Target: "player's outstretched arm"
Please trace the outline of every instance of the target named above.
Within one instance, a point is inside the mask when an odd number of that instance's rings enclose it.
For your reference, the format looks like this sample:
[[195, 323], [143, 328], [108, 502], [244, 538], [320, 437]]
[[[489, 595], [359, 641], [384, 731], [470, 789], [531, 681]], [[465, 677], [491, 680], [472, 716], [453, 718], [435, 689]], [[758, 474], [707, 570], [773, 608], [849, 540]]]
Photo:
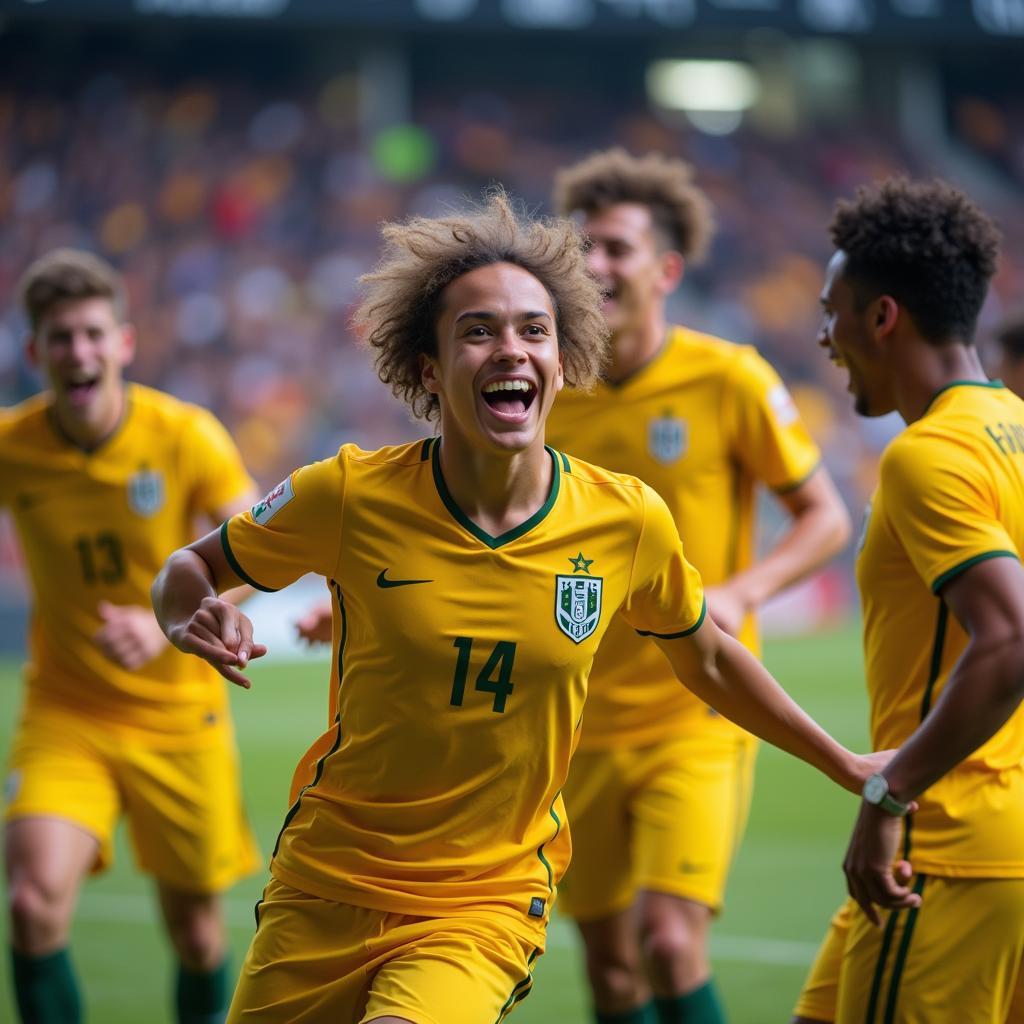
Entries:
[[[1005, 724], [1024, 698], [1024, 569], [1016, 559], [1003, 557], [980, 561], [944, 585], [941, 597], [968, 634], [968, 644], [949, 676], [941, 696], [922, 723], [881, 772], [887, 781], [889, 795], [898, 803], [909, 803], [994, 735]], [[902, 832], [900, 820], [868, 802], [862, 804], [843, 865], [850, 893], [874, 922], [879, 919], [871, 904], [888, 907], [905, 905], [905, 888], [894, 881], [891, 868]], [[902, 872], [908, 880], [910, 867], [906, 864]]]
[[266, 654], [266, 646], [254, 642], [252, 623], [236, 605], [219, 597], [221, 591], [239, 586], [242, 582], [230, 567], [224, 554], [218, 531], [214, 531], [190, 545], [173, 553], [155, 580], [152, 589], [152, 602], [160, 627], [172, 644], [182, 651], [202, 657], [230, 681], [247, 689], [251, 684], [242, 671], [251, 659]]
[[699, 629], [684, 637], [656, 640], [681, 682], [718, 712], [748, 731], [817, 768], [844, 788], [859, 793], [865, 780], [888, 761], [891, 752], [863, 755], [854, 754], [836, 741], [796, 704], [759, 661], [737, 641], [718, 628], [707, 616]]
[[816, 472], [797, 487], [778, 496], [790, 518], [789, 526], [769, 552], [752, 566], [719, 585], [707, 588], [706, 595], [709, 612], [719, 626], [731, 635], [737, 635], [747, 614], [758, 609], [769, 598], [791, 586], [828, 561], [844, 547], [850, 536], [850, 517], [826, 469], [821, 465]]

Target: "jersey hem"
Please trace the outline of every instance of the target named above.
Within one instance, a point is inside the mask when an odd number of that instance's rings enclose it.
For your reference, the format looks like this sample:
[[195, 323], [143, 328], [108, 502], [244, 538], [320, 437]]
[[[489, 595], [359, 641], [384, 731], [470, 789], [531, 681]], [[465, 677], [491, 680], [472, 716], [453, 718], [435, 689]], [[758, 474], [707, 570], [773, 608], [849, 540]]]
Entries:
[[[521, 915], [510, 908], [510, 904], [481, 899], [451, 907], [440, 907], [427, 900], [408, 898], [389, 898], [360, 889], [344, 886], [321, 886], [303, 875], [292, 872], [275, 860], [270, 867], [271, 876], [286, 885], [323, 900], [371, 909], [379, 912], [430, 918], [478, 917], [497, 918], [508, 922], [510, 930], [543, 948], [548, 917], [535, 919], [533, 924], [524, 911]], [[551, 906], [551, 893], [544, 893], [548, 914]]]
[[779, 496], [783, 496], [791, 493], [797, 490], [809, 481], [818, 471], [821, 467], [822, 463], [819, 458], [809, 470], [800, 477], [795, 480], [775, 486], [769, 486], [773, 493]]
[[1009, 879], [1024, 878], [1024, 863], [996, 863], [981, 865], [961, 864], [930, 860], [915, 853], [913, 857], [913, 866], [915, 874], [949, 878], [982, 879], [988, 878], [997, 879], [1005, 878]]

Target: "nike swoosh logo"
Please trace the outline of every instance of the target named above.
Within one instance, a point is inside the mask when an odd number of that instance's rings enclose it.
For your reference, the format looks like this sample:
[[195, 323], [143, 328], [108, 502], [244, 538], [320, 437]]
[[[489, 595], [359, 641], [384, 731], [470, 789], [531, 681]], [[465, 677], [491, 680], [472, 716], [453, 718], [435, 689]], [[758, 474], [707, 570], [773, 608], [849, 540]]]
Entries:
[[387, 569], [381, 571], [376, 580], [377, 586], [381, 588], [388, 588], [405, 586], [417, 584], [431, 583], [435, 580], [429, 579], [420, 579], [398, 580], [390, 579], [386, 578]]

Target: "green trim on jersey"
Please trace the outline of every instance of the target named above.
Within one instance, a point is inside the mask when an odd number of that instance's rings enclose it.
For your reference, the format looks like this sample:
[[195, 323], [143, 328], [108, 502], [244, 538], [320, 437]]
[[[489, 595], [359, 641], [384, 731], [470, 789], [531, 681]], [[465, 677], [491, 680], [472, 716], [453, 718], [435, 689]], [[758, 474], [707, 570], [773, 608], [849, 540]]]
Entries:
[[638, 635], [654, 637], [660, 639], [676, 639], [685, 637], [693, 633], [700, 628], [706, 616], [707, 609], [706, 598], [703, 598], [700, 615], [694, 625], [683, 631], [667, 634], [662, 634], [650, 631], [636, 630]]
[[810, 480], [818, 471], [821, 466], [821, 462], [819, 459], [814, 465], [804, 476], [796, 480], [771, 489], [773, 493], [781, 497], [791, 493], [797, 490]]
[[437, 439], [435, 436], [424, 440], [421, 448], [420, 457], [420, 461], [426, 461], [430, 454], [432, 446]]
[[554, 803], [561, 791], [560, 789], [555, 795], [549, 808], [549, 814], [555, 822], [556, 828], [554, 834], [540, 845], [537, 850], [537, 855], [546, 869], [547, 869], [549, 893], [553, 891], [554, 886], [553, 879], [553, 871], [543, 852], [544, 846], [556, 839], [560, 832], [562, 824], [554, 809]]
[[987, 552], [974, 556], [946, 571], [931, 584], [931, 591], [936, 594], [950, 580], [977, 563], [990, 559], [1003, 557], [1020, 558], [1016, 552], [1003, 549]]
[[271, 593], [277, 592], [277, 588], [271, 588], [261, 585], [245, 572], [232, 551], [228, 537], [228, 526], [229, 520], [225, 520], [220, 529], [220, 538], [223, 551], [230, 566], [237, 576], [245, 583], [262, 592]]
[[563, 452], [557, 452], [562, 462], [562, 471], [568, 475], [571, 475], [571, 465], [568, 457]]
[[980, 381], [956, 380], [945, 385], [933, 394], [921, 415], [922, 417], [927, 414], [932, 407], [938, 397], [948, 390], [957, 387], [978, 387], [998, 389], [1005, 389], [1005, 385], [1001, 380]]
[[[342, 738], [340, 710], [335, 717], [336, 738], [331, 748], [318, 760], [313, 780], [302, 787], [293, 804], [286, 814], [284, 821], [276, 839], [271, 859], [276, 856], [284, 832], [299, 809], [302, 797], [308, 790], [316, 786], [322, 777], [326, 760], [339, 749]], [[338, 667], [339, 691], [342, 684], [344, 670], [343, 661], [347, 637], [347, 615], [340, 586], [332, 579], [330, 583], [338, 602], [341, 620], [341, 636], [337, 652]]]
[[545, 444], [545, 450], [551, 459], [553, 470], [551, 489], [548, 497], [542, 506], [531, 516], [518, 526], [495, 538], [483, 530], [462, 512], [449, 491], [443, 477], [440, 464], [440, 441], [432, 447], [431, 456], [432, 468], [435, 485], [442, 502], [455, 520], [472, 535], [493, 550], [519, 538], [527, 533], [546, 518], [556, 502], [560, 487], [560, 467], [556, 452]]

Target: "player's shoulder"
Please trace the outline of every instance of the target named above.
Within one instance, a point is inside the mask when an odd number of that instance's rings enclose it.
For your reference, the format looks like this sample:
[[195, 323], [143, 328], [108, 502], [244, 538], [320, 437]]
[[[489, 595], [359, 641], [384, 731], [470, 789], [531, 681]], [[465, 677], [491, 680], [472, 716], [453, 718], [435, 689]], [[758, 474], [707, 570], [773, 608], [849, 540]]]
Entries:
[[720, 378], [728, 384], [741, 384], [752, 381], [759, 383], [766, 380], [773, 382], [778, 378], [774, 368], [755, 346], [730, 340], [714, 335], [677, 325], [670, 330], [670, 346], [676, 350], [677, 358], [671, 362], [685, 365], [691, 374], [699, 374]]
[[26, 444], [42, 436], [50, 436], [52, 429], [48, 421], [49, 411], [52, 405], [52, 398], [49, 392], [41, 392], [27, 398], [13, 406], [0, 410], [0, 444]]
[[127, 385], [125, 393], [135, 425], [149, 425], [156, 429], [180, 428], [192, 424], [209, 422], [215, 420], [214, 414], [207, 409], [197, 404], [142, 384], [132, 383]]
[[656, 494], [652, 488], [637, 477], [629, 474], [616, 472], [559, 451], [551, 449], [558, 466], [562, 485], [579, 496], [588, 507], [591, 503], [616, 503], [637, 506], [641, 506], [651, 500], [650, 496]]

